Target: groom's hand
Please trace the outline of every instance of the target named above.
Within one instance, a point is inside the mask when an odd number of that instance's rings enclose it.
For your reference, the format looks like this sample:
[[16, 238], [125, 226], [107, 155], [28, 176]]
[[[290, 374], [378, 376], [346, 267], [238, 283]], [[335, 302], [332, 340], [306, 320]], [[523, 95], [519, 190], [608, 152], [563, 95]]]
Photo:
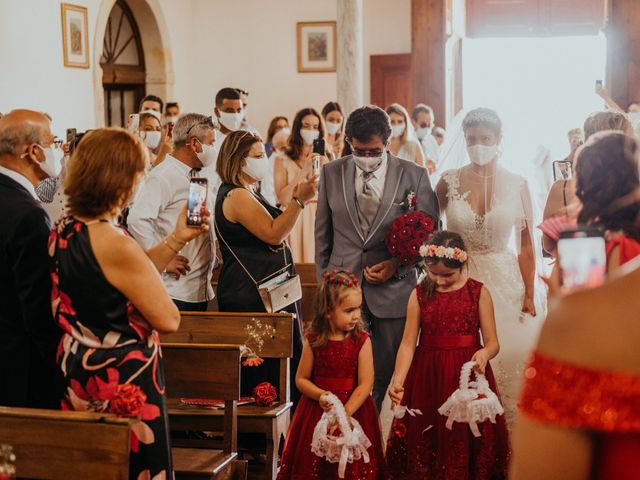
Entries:
[[364, 276], [368, 283], [375, 285], [383, 284], [387, 281], [396, 273], [397, 267], [393, 260], [386, 260], [369, 267], [365, 267], [364, 272]]

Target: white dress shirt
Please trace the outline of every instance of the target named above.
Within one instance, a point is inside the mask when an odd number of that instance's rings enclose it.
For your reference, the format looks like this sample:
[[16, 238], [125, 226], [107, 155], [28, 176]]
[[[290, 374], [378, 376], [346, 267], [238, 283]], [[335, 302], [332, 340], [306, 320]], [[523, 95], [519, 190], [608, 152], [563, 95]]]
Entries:
[[23, 187], [37, 200], [40, 201], [36, 193], [34, 185], [27, 178], [21, 174], [15, 171], [2, 166], [0, 166], [0, 173], [10, 178], [21, 185]]
[[[191, 168], [171, 155], [168, 155], [163, 163], [152, 169], [146, 177], [138, 196], [130, 210], [128, 218], [128, 229], [145, 250], [158, 244], [174, 230], [179, 215], [188, 199]], [[172, 274], [163, 273], [163, 280], [171, 299], [194, 303], [208, 301], [214, 296], [211, 284], [212, 271], [215, 255], [215, 238], [212, 229], [193, 240], [181, 250], [180, 254], [188, 259], [191, 270], [177, 280]], [[215, 183], [215, 179], [208, 177], [210, 171], [203, 169], [198, 176], [209, 179], [209, 185]], [[207, 201], [207, 207], [213, 215], [213, 200], [210, 192]]]
[[[368, 183], [375, 194], [381, 199], [383, 198], [385, 180], [388, 167], [388, 152], [384, 157], [383, 161], [378, 169], [373, 174]], [[364, 171], [359, 168], [356, 163], [355, 188], [357, 194], [362, 191], [364, 183], [363, 176]]]
[[421, 144], [425, 158], [432, 160], [437, 166], [440, 161], [440, 147], [437, 142], [434, 136], [430, 133], [423, 137]]

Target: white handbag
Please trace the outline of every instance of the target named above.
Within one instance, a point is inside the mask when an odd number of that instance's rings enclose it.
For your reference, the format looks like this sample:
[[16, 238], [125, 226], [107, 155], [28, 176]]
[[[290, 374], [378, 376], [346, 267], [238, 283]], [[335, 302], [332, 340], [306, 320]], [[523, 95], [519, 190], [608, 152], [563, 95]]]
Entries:
[[442, 415], [447, 417], [446, 428], [452, 429], [453, 422], [468, 423], [474, 437], [481, 437], [477, 424], [488, 420], [496, 424], [496, 416], [504, 414], [504, 410], [497, 396], [490, 388], [486, 376], [475, 371], [476, 381], [470, 381], [471, 375], [476, 362], [471, 361], [464, 364], [461, 370], [459, 387], [437, 411]]
[[217, 235], [228, 249], [245, 272], [255, 285], [257, 289], [267, 313], [280, 312], [290, 305], [298, 301], [302, 298], [301, 284], [299, 275], [291, 275], [289, 272], [290, 264], [287, 264], [286, 253], [286, 245], [284, 242], [282, 246], [285, 267], [257, 282], [222, 236], [216, 222], [214, 222]]

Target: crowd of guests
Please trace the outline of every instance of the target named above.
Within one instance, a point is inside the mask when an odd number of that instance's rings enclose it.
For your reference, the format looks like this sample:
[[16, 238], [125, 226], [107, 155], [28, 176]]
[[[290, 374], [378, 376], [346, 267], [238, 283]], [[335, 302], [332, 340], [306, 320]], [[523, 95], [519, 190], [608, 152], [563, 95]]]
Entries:
[[[559, 285], [557, 268], [548, 279], [549, 295], [557, 299], [542, 327], [535, 299], [535, 234], [527, 181], [499, 166], [503, 129], [498, 113], [484, 107], [467, 113], [462, 125], [470, 164], [444, 173], [433, 187], [430, 176], [438, 165], [442, 131], [435, 128], [433, 109], [419, 103], [410, 115], [402, 105], [360, 107], [347, 115], [336, 102], [299, 111], [290, 124], [285, 116], [274, 117], [264, 138], [245, 119], [249, 92], [228, 87], [217, 92], [212, 116], [180, 112], [179, 105], [149, 95], [141, 101], [137, 132], [112, 127], [87, 132], [77, 144], [65, 146], [52, 135], [50, 117], [34, 111], [15, 110], [0, 118], [0, 309], [0, 405], [119, 412], [117, 399], [135, 397], [140, 405], [131, 451], [131, 478], [172, 474], [159, 333], [177, 330], [181, 311], [205, 311], [213, 298], [212, 270], [220, 266], [216, 299], [219, 311], [245, 312], [267, 311], [257, 286], [282, 271], [294, 276], [296, 262], [314, 262], [320, 283], [315, 319], [303, 326], [295, 301], [283, 309], [295, 314], [292, 395], [297, 407], [285, 444], [279, 478], [337, 478], [337, 467], [309, 451], [315, 425], [330, 405], [327, 394], [338, 395], [348, 416], [361, 424], [371, 444], [368, 458], [347, 465], [347, 478], [506, 478], [511, 463], [512, 478], [551, 478], [558, 472], [577, 472], [573, 478], [627, 478], [638, 451], [640, 380], [635, 346], [640, 332], [634, 322], [640, 248], [640, 186], [638, 145], [625, 114], [608, 111], [589, 116], [568, 160], [573, 175], [557, 180], [549, 194], [544, 217], [601, 228], [606, 239], [608, 284], [568, 296]], [[457, 387], [461, 366], [471, 359], [503, 402], [506, 415], [480, 425], [480, 437], [463, 424], [448, 425], [437, 409]], [[426, 240], [418, 262], [401, 264], [388, 251], [384, 241], [395, 219], [410, 211], [423, 212], [445, 227]], [[208, 197], [197, 229], [187, 224], [188, 187], [193, 178], [207, 179]], [[243, 367], [241, 391], [247, 395], [259, 380], [278, 381], [278, 365], [268, 361], [258, 367]], [[378, 416], [386, 397], [395, 407], [388, 438], [382, 438]], [[52, 219], [44, 210], [41, 198], [63, 197], [65, 209]], [[544, 248], [557, 258], [556, 239], [545, 230]], [[508, 246], [515, 232], [516, 251]]]

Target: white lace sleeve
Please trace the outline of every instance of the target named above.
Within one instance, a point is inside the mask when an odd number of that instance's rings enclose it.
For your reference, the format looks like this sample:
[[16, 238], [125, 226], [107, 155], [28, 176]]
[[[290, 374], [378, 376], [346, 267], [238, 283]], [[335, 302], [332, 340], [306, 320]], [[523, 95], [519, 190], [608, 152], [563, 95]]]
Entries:
[[527, 181], [525, 179], [521, 179], [521, 183], [518, 190], [520, 197], [518, 217], [515, 227], [515, 244], [518, 255], [521, 251], [522, 243], [522, 235], [526, 230], [529, 237], [535, 254], [535, 247], [536, 245], [534, 237], [535, 227], [533, 216], [533, 209], [531, 197]]

